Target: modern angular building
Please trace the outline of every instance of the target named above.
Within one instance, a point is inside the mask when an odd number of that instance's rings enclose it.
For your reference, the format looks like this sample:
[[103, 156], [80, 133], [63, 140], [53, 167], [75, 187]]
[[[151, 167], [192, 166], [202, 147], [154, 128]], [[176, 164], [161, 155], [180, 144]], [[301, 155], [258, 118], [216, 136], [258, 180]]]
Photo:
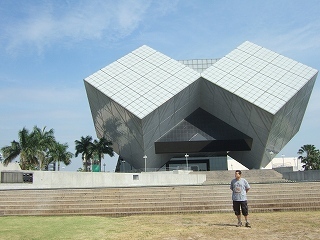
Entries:
[[293, 137], [299, 130], [317, 75], [317, 70], [250, 42], [245, 42], [221, 59], [187, 60], [177, 61], [147, 46], [142, 46], [84, 79], [85, 86], [97, 135], [111, 140], [115, 151], [119, 156], [119, 162], [125, 162], [135, 169], [144, 171], [146, 161], [148, 168], [160, 169], [166, 166], [176, 166], [184, 162], [190, 166], [198, 166], [198, 170], [224, 169], [226, 165], [226, 156], [228, 155], [250, 169], [265, 167], [272, 159]]

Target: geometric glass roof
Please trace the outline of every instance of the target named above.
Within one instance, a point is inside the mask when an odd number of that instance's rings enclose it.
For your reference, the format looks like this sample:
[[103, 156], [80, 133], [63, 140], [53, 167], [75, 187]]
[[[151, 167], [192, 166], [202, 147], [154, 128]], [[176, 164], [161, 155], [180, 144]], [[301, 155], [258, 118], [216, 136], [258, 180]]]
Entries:
[[209, 81], [273, 114], [274, 114], [305, 85], [310, 78], [317, 73], [317, 70], [264, 48], [250, 42], [246, 41], [234, 50], [200, 74], [196, 71], [181, 63], [145, 45], [128, 54], [84, 79], [93, 86], [141, 119], [156, 109], [175, 95], [195, 81], [201, 76]]
[[177, 61], [172, 59], [161, 53], [156, 51], [145, 45], [128, 54], [111, 64], [93, 74], [85, 79], [87, 82], [101, 91], [106, 95], [131, 112], [141, 119], [156, 109], [160, 106], [200, 77], [199, 73], [183, 64]]
[[215, 84], [273, 114], [274, 114], [305, 85], [308, 80], [317, 73], [317, 70], [307, 66], [269, 50], [252, 43], [246, 41], [201, 74], [204, 78]]

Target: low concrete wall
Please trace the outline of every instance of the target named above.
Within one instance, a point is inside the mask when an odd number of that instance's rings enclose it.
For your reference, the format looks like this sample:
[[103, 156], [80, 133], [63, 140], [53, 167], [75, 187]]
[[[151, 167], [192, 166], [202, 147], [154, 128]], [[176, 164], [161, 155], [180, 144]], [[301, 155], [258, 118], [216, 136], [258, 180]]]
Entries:
[[320, 181], [320, 170], [306, 170], [308, 171], [304, 171], [286, 172], [282, 173], [284, 179], [286, 179], [294, 181]]
[[132, 173], [125, 173], [85, 172], [61, 172], [39, 171], [33, 171], [33, 183], [0, 183], [0, 190], [5, 189], [38, 189], [61, 188], [89, 188], [112, 187], [121, 187], [144, 186], [159, 186], [182, 185], [199, 185], [206, 181], [206, 174], [189, 174], [190, 171], [180, 171], [160, 172]]
[[19, 163], [16, 162], [10, 163], [6, 166], [4, 166], [4, 165], [1, 161], [0, 164], [0, 171], [20, 171], [21, 169]]

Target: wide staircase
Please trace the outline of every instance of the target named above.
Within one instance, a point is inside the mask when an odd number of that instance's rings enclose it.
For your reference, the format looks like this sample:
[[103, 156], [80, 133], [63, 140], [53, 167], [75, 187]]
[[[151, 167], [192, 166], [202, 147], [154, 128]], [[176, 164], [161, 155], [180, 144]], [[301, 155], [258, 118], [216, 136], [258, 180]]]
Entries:
[[[211, 183], [213, 180], [209, 178], [208, 182], [203, 185], [193, 186], [149, 187], [111, 188], [77, 189], [57, 189], [43, 190], [39, 189], [29, 190], [4, 190], [0, 191], [0, 216], [9, 216], [36, 215], [40, 216], [67, 215], [125, 216], [137, 214], [166, 214], [189, 213], [207, 213], [232, 212], [231, 191], [228, 184], [223, 183], [227, 180], [227, 176], [224, 181], [217, 184]], [[277, 181], [270, 183], [273, 179], [269, 179], [264, 182], [250, 182], [251, 188], [248, 194], [250, 212], [296, 211], [308, 211], [315, 210], [320, 211], [320, 182], [281, 182]], [[249, 181], [249, 173], [244, 172], [243, 175], [247, 175]]]

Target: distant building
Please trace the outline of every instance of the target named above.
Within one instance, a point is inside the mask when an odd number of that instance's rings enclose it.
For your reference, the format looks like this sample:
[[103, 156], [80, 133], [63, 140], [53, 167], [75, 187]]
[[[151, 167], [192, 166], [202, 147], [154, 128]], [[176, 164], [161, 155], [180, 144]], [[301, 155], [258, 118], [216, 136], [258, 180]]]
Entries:
[[164, 169], [178, 169], [187, 166], [195, 170], [228, 169], [227, 154], [249, 169], [266, 167], [272, 159], [292, 138], [299, 130], [317, 75], [317, 70], [250, 42], [245, 42], [221, 59], [185, 60], [177, 61], [147, 46], [142, 46], [84, 79], [85, 86], [96, 131], [99, 138], [104, 136], [112, 141], [114, 150], [119, 155], [118, 170], [122, 162], [126, 164], [123, 168], [127, 171], [142, 171], [146, 168], [155, 170]]

